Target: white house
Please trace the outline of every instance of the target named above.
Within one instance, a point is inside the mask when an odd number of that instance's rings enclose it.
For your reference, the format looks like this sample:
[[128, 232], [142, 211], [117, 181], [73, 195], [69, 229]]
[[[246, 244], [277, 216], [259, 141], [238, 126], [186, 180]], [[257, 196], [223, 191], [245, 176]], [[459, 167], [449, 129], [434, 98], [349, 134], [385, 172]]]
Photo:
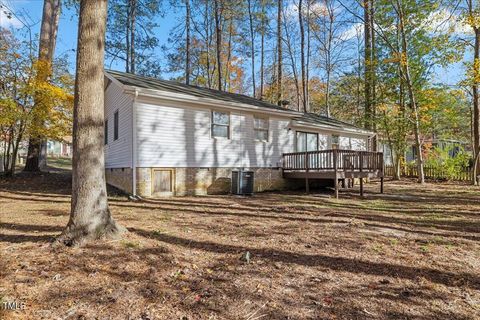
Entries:
[[231, 170], [242, 168], [255, 171], [255, 191], [271, 190], [288, 188], [290, 182], [282, 175], [282, 155], [286, 153], [330, 149], [367, 150], [372, 133], [343, 122], [313, 114], [294, 111], [246, 96], [186, 85], [175, 82], [143, 77], [115, 71], [107, 71], [105, 85], [105, 157], [107, 183], [133, 194], [148, 197], [166, 195], [225, 193], [230, 190]]

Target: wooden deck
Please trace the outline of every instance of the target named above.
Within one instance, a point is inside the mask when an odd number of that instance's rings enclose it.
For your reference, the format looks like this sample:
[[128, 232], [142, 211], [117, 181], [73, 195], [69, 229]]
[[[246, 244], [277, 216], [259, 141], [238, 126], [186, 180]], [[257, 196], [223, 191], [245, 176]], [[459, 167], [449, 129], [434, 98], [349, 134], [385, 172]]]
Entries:
[[309, 179], [334, 179], [335, 195], [338, 199], [339, 181], [345, 186], [345, 181], [352, 182], [354, 178], [360, 179], [360, 192], [363, 197], [363, 178], [381, 178], [381, 191], [383, 194], [384, 165], [382, 152], [357, 151], [347, 150], [332, 149], [307, 152], [300, 152], [283, 154], [282, 161], [283, 174], [284, 178], [295, 179], [305, 179], [307, 193], [309, 190]]

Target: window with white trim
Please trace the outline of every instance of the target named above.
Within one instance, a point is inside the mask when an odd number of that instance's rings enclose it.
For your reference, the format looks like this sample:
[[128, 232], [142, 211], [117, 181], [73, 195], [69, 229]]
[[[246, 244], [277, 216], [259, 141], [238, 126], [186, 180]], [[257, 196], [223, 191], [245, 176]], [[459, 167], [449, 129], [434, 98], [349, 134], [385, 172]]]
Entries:
[[254, 120], [254, 125], [255, 139], [259, 141], [268, 141], [269, 131], [269, 122], [267, 118], [259, 118], [255, 117]]
[[230, 139], [230, 114], [228, 113], [216, 111], [212, 111], [211, 124], [211, 133], [212, 137], [217, 137]]

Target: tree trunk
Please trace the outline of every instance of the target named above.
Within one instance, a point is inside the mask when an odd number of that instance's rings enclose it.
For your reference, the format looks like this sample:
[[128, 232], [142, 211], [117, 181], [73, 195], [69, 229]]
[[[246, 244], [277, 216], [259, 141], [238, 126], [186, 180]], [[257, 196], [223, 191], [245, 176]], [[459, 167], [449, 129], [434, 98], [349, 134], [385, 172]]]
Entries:
[[[371, 129], [375, 132], [377, 131], [376, 120], [376, 99], [377, 101], [376, 92], [376, 72], [377, 74], [376, 65], [376, 57], [375, 34], [375, 8], [374, 10], [375, 1], [371, 0], [370, 7], [370, 21], [371, 43], [371, 57], [370, 61], [371, 63], [370, 72], [371, 88], [370, 86], [371, 92], [371, 103], [370, 107], [371, 111]], [[372, 150], [377, 152], [377, 136], [375, 135], [372, 139]]]
[[292, 72], [293, 74], [296, 91], [296, 95], [297, 101], [296, 103], [297, 107], [297, 111], [299, 111], [303, 110], [303, 106], [301, 103], [301, 90], [298, 77], [298, 73], [296, 67], [296, 62], [293, 50], [292, 51], [291, 37], [285, 21], [284, 20], [285, 26], [285, 38], [287, 47], [286, 47], [289, 55], [292, 68]]
[[415, 146], [417, 153], [417, 160], [418, 182], [422, 184], [425, 182], [424, 173], [423, 160], [422, 147], [420, 137], [420, 123], [417, 103], [412, 81], [410, 74], [408, 48], [406, 34], [405, 30], [403, 4], [400, 3], [400, 0], [397, 0], [398, 11], [399, 17], [399, 23], [401, 40], [402, 48], [402, 57], [400, 62], [403, 68], [403, 72], [410, 102], [410, 105], [412, 109], [414, 119], [413, 120], [415, 142]]
[[218, 90], [222, 91], [222, 72], [221, 55], [222, 41], [221, 18], [220, 10], [219, 5], [219, 0], [215, 0], [214, 3], [215, 26], [216, 38], [216, 50], [217, 68], [217, 72]]
[[135, 38], [136, 16], [137, 0], [131, 0], [131, 13], [129, 21], [130, 21], [130, 73], [135, 74], [136, 70], [135, 69], [136, 60], [135, 49]]
[[73, 133], [73, 164], [71, 212], [67, 227], [57, 239], [57, 243], [76, 246], [81, 245], [85, 242], [101, 238], [117, 236], [124, 229], [119, 226], [112, 217], [108, 206], [105, 177], [103, 144], [104, 136], [104, 53], [107, 7], [107, 0], [81, 0], [80, 5], [77, 52]]
[[305, 50], [305, 35], [303, 19], [303, 1], [299, 0], [298, 5], [299, 22], [300, 36], [300, 40], [301, 62], [301, 73], [302, 81], [301, 79], [302, 99], [302, 106], [303, 112], [308, 112], [307, 107], [307, 100], [306, 85]]
[[311, 43], [310, 44], [311, 36], [310, 38], [311, 32], [311, 18], [310, 14], [311, 4], [311, 0], [307, 0], [307, 37], [306, 68], [306, 72], [305, 93], [306, 94], [305, 99], [306, 108], [310, 113], [310, 98], [309, 93], [310, 95], [309, 85], [310, 65]]
[[126, 25], [126, 35], [125, 37], [126, 45], [125, 70], [126, 73], [130, 73], [130, 34], [131, 36], [130, 30], [130, 26], [131, 6], [131, 1], [127, 0]]
[[365, 86], [364, 90], [365, 96], [365, 129], [372, 129], [372, 122], [371, 101], [372, 97], [371, 80], [371, 71], [372, 63], [371, 59], [372, 53], [372, 45], [371, 14], [370, 8], [371, 0], [364, 0], [364, 50], [365, 70], [364, 74], [365, 80]]
[[278, 67], [277, 76], [277, 102], [278, 106], [282, 105], [283, 96], [282, 87], [282, 76], [283, 78], [282, 70], [283, 66], [282, 65], [282, 31], [281, 27], [282, 23], [282, 16], [283, 2], [282, 0], [278, 0], [277, 24], [277, 52], [278, 56], [277, 60], [277, 69]]
[[205, 28], [206, 48], [206, 62], [207, 76], [207, 80], [208, 88], [211, 89], [212, 87], [212, 78], [210, 72], [211, 67], [210, 62], [210, 40], [211, 36], [209, 32], [210, 25], [209, 12], [209, 1], [205, 1]]
[[185, 74], [185, 82], [188, 86], [190, 83], [190, 75], [191, 71], [190, 60], [190, 20], [191, 19], [190, 14], [191, 16], [190, 9], [190, 0], [185, 0], [186, 8], [186, 22], [185, 20], [186, 26], [186, 53]]
[[[474, 155], [478, 158], [480, 154], [480, 109], [479, 84], [477, 80], [480, 76], [480, 28], [475, 28], [474, 59], [474, 63], [475, 81], [472, 88], [473, 96], [473, 117]], [[477, 175], [480, 171], [480, 162], [477, 160], [475, 173], [476, 171]], [[476, 179], [478, 178], [474, 177], [475, 183], [479, 183]]]
[[223, 87], [225, 91], [230, 92], [231, 92], [231, 67], [232, 49], [233, 27], [233, 17], [230, 17], [228, 30], [229, 30], [228, 38], [227, 53], [227, 59], [225, 65], [225, 73], [224, 80], [225, 82]]
[[255, 52], [254, 35], [253, 14], [252, 10], [251, 3], [252, 0], [248, 0], [248, 9], [249, 19], [250, 39], [251, 60], [252, 88], [253, 86], [253, 97], [256, 98], [256, 92], [255, 71]]
[[[39, 71], [37, 75], [37, 81], [47, 81], [51, 77], [53, 60], [57, 34], [61, 3], [60, 0], [44, 0], [40, 37], [38, 61]], [[38, 172], [46, 166], [46, 155], [42, 151], [43, 147], [46, 143], [43, 138], [33, 133], [29, 139], [29, 144], [27, 154], [27, 158], [24, 171], [33, 172]], [[40, 95], [35, 95], [35, 108], [41, 108], [41, 99]], [[38, 126], [43, 126], [42, 120], [35, 117], [31, 120]]]
[[261, 41], [260, 72], [260, 100], [263, 100], [264, 96], [264, 55], [265, 35], [266, 23], [265, 14], [266, 16], [265, 0], [262, 0], [261, 3], [262, 7], [261, 20]]
[[[472, 21], [472, 27], [475, 35], [474, 46], [473, 69], [473, 74], [472, 95], [473, 105], [472, 118], [473, 148], [474, 160], [478, 159], [480, 154], [480, 101], [479, 84], [478, 80], [480, 77], [480, 26], [476, 24], [475, 15], [476, 10], [480, 9], [477, 2], [477, 8], [475, 8], [472, 0], [467, 0], [468, 8], [468, 13]], [[477, 184], [478, 183], [476, 175], [480, 172], [480, 161], [474, 161], [474, 175], [472, 183]]]

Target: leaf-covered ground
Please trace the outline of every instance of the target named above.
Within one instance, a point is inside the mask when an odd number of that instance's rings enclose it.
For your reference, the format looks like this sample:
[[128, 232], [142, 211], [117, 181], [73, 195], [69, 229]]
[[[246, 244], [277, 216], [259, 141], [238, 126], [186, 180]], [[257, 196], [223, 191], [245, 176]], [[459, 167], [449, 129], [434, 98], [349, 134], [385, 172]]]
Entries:
[[[14, 179], [0, 180], [0, 295], [3, 302], [25, 302], [25, 310], [2, 311], [1, 317], [8, 319], [355, 319], [480, 319], [480, 189], [465, 185], [443, 184], [417, 185], [411, 182], [387, 182], [384, 195], [377, 194], [378, 185], [368, 184], [366, 198], [360, 198], [357, 190], [343, 191], [338, 201], [325, 191], [306, 195], [299, 193], [265, 193], [246, 198], [233, 196], [188, 197], [130, 202], [123, 196], [110, 196], [110, 206], [115, 218], [130, 231], [121, 241], [100, 242], [83, 248], [51, 248], [48, 243], [67, 224], [70, 205], [70, 178], [58, 172], [34, 177], [21, 175]], [[241, 259], [249, 254], [250, 262]]]

